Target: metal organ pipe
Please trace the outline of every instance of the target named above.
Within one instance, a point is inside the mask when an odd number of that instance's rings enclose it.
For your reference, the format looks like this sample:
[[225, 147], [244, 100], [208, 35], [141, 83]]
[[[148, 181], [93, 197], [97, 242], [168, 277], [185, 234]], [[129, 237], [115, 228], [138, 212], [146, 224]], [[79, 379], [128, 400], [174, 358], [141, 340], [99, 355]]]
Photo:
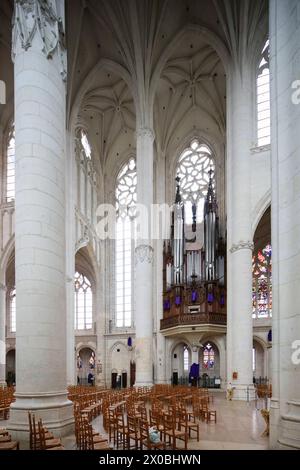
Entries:
[[216, 279], [216, 258], [217, 236], [218, 236], [216, 224], [217, 220], [217, 206], [216, 202], [213, 188], [212, 183], [212, 173], [211, 171], [207, 195], [204, 207], [204, 237], [205, 259], [205, 272], [206, 280], [210, 281]]
[[176, 203], [174, 207], [174, 284], [181, 284], [183, 281], [183, 275], [184, 253], [184, 216], [183, 207], [182, 203]]

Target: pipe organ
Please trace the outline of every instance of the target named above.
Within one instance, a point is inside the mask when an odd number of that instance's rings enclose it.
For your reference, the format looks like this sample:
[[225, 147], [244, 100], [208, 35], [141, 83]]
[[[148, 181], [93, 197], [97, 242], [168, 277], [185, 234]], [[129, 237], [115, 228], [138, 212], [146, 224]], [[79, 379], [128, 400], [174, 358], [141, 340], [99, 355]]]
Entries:
[[[218, 207], [214, 189], [211, 169], [203, 213], [203, 222], [197, 224], [196, 205], [192, 205], [193, 221], [191, 226], [185, 225], [185, 208], [180, 193], [179, 178], [176, 178], [177, 184], [176, 195], [172, 213], [170, 239], [165, 241], [164, 246], [163, 292], [163, 319], [181, 315], [195, 315], [195, 322], [204, 314], [209, 323], [209, 315], [226, 315], [226, 259], [225, 255], [226, 249], [224, 240], [220, 237], [219, 228]], [[187, 229], [192, 232], [192, 238], [187, 238]]]

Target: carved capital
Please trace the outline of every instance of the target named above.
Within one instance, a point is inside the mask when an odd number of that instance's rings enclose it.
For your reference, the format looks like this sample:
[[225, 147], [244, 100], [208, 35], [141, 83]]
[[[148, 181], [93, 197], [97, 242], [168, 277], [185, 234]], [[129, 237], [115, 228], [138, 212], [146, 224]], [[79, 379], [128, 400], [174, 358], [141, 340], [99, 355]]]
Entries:
[[89, 229], [87, 225], [85, 225], [83, 230], [83, 234], [81, 238], [80, 238], [76, 244], [76, 251], [77, 251], [81, 248], [88, 245], [88, 244], [90, 240]]
[[247, 249], [253, 251], [254, 247], [254, 245], [253, 241], [244, 241], [240, 240], [237, 244], [233, 244], [229, 251], [232, 253], [243, 249]]
[[12, 59], [14, 63], [16, 52], [16, 48], [19, 41], [21, 46], [25, 51], [32, 47], [33, 38], [38, 34], [41, 41], [41, 49], [48, 59], [52, 57], [56, 51], [59, 54], [61, 62], [61, 75], [63, 80], [66, 81], [66, 52], [63, 22], [57, 11], [56, 0], [15, 0], [15, 6], [13, 18], [12, 43]]
[[153, 142], [155, 139], [155, 135], [153, 130], [149, 128], [143, 127], [136, 129], [136, 137], [139, 138], [147, 138]]
[[153, 261], [153, 254], [154, 252], [153, 247], [149, 246], [151, 245], [141, 244], [135, 248], [135, 266], [139, 263], [147, 263], [151, 264]]

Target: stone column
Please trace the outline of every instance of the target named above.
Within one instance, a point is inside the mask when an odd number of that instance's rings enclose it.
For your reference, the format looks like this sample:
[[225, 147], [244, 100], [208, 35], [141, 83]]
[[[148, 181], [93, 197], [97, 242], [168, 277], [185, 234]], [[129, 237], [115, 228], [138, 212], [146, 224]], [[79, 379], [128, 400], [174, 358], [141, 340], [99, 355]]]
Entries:
[[[140, 216], [139, 220], [140, 230], [135, 251], [135, 314], [136, 336], [135, 343], [136, 365], [136, 386], [153, 385], [153, 288], [153, 248], [150, 233], [150, 225], [147, 227], [149, 220], [146, 213], [145, 218]], [[144, 207], [150, 216], [153, 202], [153, 147], [154, 135], [151, 129], [145, 128], [141, 128], [137, 130], [137, 200], [138, 204]]]
[[252, 253], [253, 247], [250, 216], [251, 210], [250, 174], [251, 166], [251, 158], [250, 153], [251, 143], [253, 86], [251, 68], [246, 59], [243, 63], [232, 65], [227, 81], [227, 120], [227, 189], [228, 255], [227, 264], [228, 268], [227, 337], [227, 383], [235, 388], [233, 398], [237, 400], [250, 400], [254, 398], [252, 363]]
[[226, 389], [226, 339], [225, 335], [218, 338], [218, 344], [217, 344], [219, 351], [220, 370], [221, 386], [222, 389]]
[[[76, 348], [75, 344], [74, 305], [74, 277], [67, 276], [66, 281], [66, 340], [66, 353], [67, 363], [66, 367], [67, 371], [67, 385], [77, 385], [76, 362]], [[71, 274], [71, 271], [68, 272]]]
[[5, 335], [6, 313], [6, 286], [1, 283], [0, 286], [0, 387], [6, 386], [6, 339]]
[[66, 321], [66, 346], [67, 368], [67, 385], [77, 385], [76, 360], [75, 340], [74, 299], [74, 284], [75, 262], [75, 229], [76, 225], [75, 220], [75, 193], [77, 186], [75, 179], [75, 171], [74, 167], [76, 164], [74, 157], [75, 153], [75, 143], [70, 132], [67, 132], [66, 139], [66, 192], [65, 196], [66, 204], [66, 215], [65, 219], [66, 235]]
[[70, 432], [73, 426], [72, 405], [67, 399], [66, 346], [66, 254], [65, 231], [65, 108], [66, 100], [64, 50], [62, 32], [63, 0], [55, 3], [50, 1], [15, 1], [13, 39], [16, 153], [16, 192], [15, 209], [16, 269], [17, 315], [16, 336], [16, 401], [11, 408], [11, 417], [8, 426], [18, 440], [28, 440], [28, 410], [34, 410], [49, 429], [61, 435]]
[[100, 261], [99, 272], [97, 279], [97, 283], [98, 289], [96, 301], [97, 308], [96, 317], [97, 339], [96, 366], [96, 385], [105, 386], [105, 370], [106, 350], [105, 335], [106, 329], [105, 304], [105, 262], [104, 264], [105, 256], [105, 248], [104, 244], [100, 242], [99, 244], [100, 256], [99, 263]]
[[270, 444], [272, 448], [293, 449], [300, 449], [300, 314], [299, 310], [300, 300], [299, 284], [300, 280], [300, 183], [300, 71], [299, 67], [300, 61], [300, 3], [296, 0], [271, 0], [270, 6], [271, 122], [272, 189], [272, 260], [274, 272], [272, 277], [273, 283], [272, 353], [272, 393], [270, 424]]
[[[164, 233], [166, 227], [161, 227], [157, 225], [158, 230], [162, 233], [157, 233], [157, 238], [154, 243], [156, 253], [155, 254], [156, 263], [155, 264], [155, 292], [156, 314], [156, 382], [162, 384], [167, 383], [166, 372], [166, 340], [160, 331], [160, 321], [163, 317], [163, 249]], [[157, 156], [156, 171], [156, 202], [159, 204], [165, 204], [166, 198], [165, 160], [166, 156], [159, 148]], [[169, 220], [165, 220], [165, 225], [169, 225]], [[157, 221], [159, 225], [159, 220], [157, 220]]]
[[196, 345], [192, 345], [191, 356], [191, 363], [199, 364], [200, 363], [199, 358], [199, 347]]

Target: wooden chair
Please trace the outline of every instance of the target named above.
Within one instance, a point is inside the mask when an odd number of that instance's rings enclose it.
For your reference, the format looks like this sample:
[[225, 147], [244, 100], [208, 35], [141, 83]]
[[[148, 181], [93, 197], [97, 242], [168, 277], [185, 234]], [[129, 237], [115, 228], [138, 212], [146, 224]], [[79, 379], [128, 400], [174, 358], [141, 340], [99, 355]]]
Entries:
[[214, 421], [215, 424], [216, 422], [217, 418], [215, 409], [214, 411], [209, 409], [207, 404], [202, 404], [202, 408], [201, 412], [203, 420], [204, 420], [208, 423]]
[[41, 418], [38, 422], [39, 434], [40, 450], [47, 450], [62, 447], [61, 440], [57, 438], [47, 439], [45, 437], [45, 430], [43, 426], [43, 425]]
[[182, 440], [184, 443], [184, 449], [187, 450], [188, 434], [188, 429], [177, 429], [176, 419], [175, 415], [164, 415], [163, 420], [164, 429], [163, 431], [165, 446], [167, 443], [167, 439], [168, 437], [168, 445], [174, 450], [178, 449], [177, 446], [177, 440]]
[[[28, 412], [29, 426], [29, 437], [30, 449], [33, 450], [37, 450], [41, 448], [40, 441], [39, 426], [40, 425], [36, 424], [34, 413]], [[46, 427], [43, 427], [44, 431], [45, 437], [46, 440], [53, 439], [54, 437], [52, 433], [49, 433]]]
[[0, 451], [3, 450], [19, 450], [19, 442], [15, 441], [10, 441], [8, 442], [0, 443]]
[[84, 427], [85, 437], [86, 441], [85, 450], [110, 450], [110, 448], [107, 440], [106, 439], [100, 442], [95, 442], [95, 440], [93, 434], [93, 429], [91, 424], [89, 424], [87, 419], [85, 419], [84, 422]]
[[217, 414], [216, 410], [208, 410], [207, 417], [207, 423], [214, 421], [212, 422], [216, 423], [217, 421]]
[[164, 427], [163, 424], [163, 410], [157, 411], [159, 410], [150, 410], [149, 414], [150, 416], [150, 427], [155, 426], [156, 428], [160, 433], [160, 436], [162, 440]]
[[155, 450], [159, 449], [164, 450], [165, 448], [165, 443], [161, 441], [159, 443], [155, 443], [151, 442], [149, 432], [149, 425], [147, 421], [140, 420], [139, 423], [140, 432], [140, 436], [141, 450], [143, 450], [144, 445], [147, 449], [151, 450]]
[[[140, 448], [140, 433], [138, 425], [138, 419], [132, 416], [127, 415], [127, 423], [126, 438], [127, 444], [126, 446], [128, 450], [132, 449], [139, 450]], [[132, 440], [134, 444], [131, 447], [131, 442]]]
[[124, 413], [122, 412], [118, 412], [116, 416], [116, 447], [118, 450], [120, 446], [125, 450], [126, 448], [128, 431], [127, 427], [125, 424]]
[[199, 443], [199, 423], [196, 422], [195, 418], [191, 418], [189, 412], [185, 410], [181, 410], [180, 412], [179, 429], [184, 428], [187, 432], [190, 439], [191, 437], [191, 433], [194, 432], [196, 433], [196, 438]]
[[113, 440], [113, 445], [117, 444], [116, 443], [117, 422], [117, 418], [116, 415], [115, 410], [110, 407], [108, 408], [107, 417], [107, 425], [108, 429], [109, 441], [112, 442]]

